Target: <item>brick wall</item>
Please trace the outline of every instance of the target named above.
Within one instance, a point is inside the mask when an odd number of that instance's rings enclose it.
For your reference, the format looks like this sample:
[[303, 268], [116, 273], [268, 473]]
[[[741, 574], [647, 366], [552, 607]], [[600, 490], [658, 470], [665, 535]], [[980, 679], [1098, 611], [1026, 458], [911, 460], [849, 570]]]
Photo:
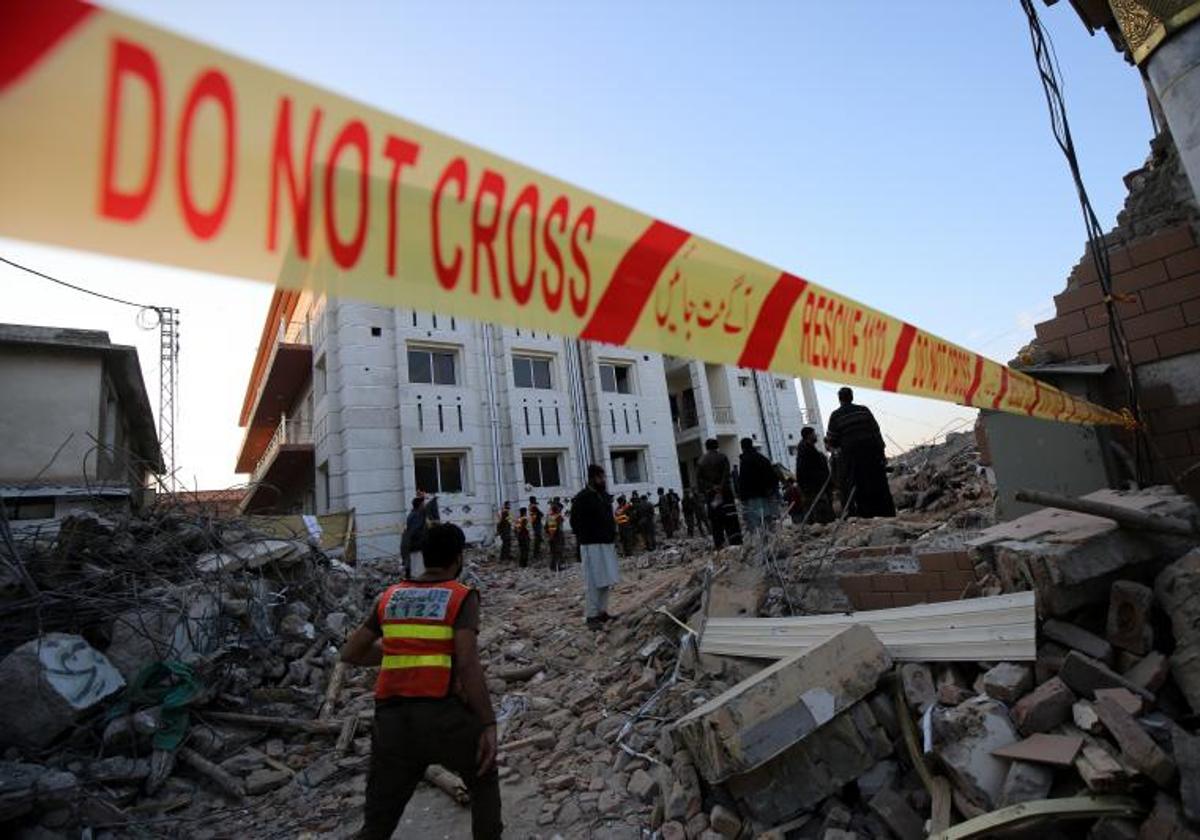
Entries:
[[[839, 575], [837, 581], [856, 610], [872, 610], [954, 600], [974, 596], [974, 565], [966, 551], [916, 553], [917, 564], [914, 571]], [[853, 549], [839, 554], [839, 558], [882, 556], [893, 556], [911, 552], [911, 547], [894, 546], [877, 548]]]
[[[1117, 304], [1135, 365], [1140, 367], [1191, 354], [1200, 354], [1200, 248], [1190, 225], [1182, 223], [1108, 251], [1114, 292], [1122, 298]], [[1073, 270], [1067, 290], [1055, 297], [1056, 317], [1036, 325], [1037, 345], [1051, 361], [1074, 361], [1088, 363], [1112, 363], [1105, 306], [1089, 254]], [[1150, 434], [1156, 470], [1155, 480], [1170, 480], [1200, 460], [1200, 401], [1179, 398], [1170, 383], [1143, 386], [1140, 400]]]

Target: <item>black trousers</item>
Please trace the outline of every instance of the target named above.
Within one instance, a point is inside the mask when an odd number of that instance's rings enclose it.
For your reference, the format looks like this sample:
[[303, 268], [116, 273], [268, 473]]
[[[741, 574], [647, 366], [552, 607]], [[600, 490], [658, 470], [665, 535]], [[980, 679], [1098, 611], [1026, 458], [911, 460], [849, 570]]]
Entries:
[[740, 524], [735, 503], [726, 502], [716, 507], [708, 506], [709, 523], [711, 528], [715, 548], [722, 548], [727, 539], [730, 545], [742, 545], [742, 537]]
[[472, 835], [475, 840], [496, 840], [502, 836], [501, 803], [498, 774], [495, 769], [481, 778], [477, 773], [477, 749], [483, 726], [457, 697], [443, 700], [415, 701], [377, 707], [372, 738], [372, 752], [366, 793], [365, 822], [359, 837], [365, 840], [390, 840], [415, 789], [430, 764], [438, 764], [460, 776], [469, 790], [472, 813]]

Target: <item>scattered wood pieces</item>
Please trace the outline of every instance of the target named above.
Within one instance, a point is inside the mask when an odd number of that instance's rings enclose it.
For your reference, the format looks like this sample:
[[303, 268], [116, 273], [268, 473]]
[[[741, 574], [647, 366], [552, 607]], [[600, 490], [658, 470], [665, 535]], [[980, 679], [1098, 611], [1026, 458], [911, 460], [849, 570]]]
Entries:
[[516, 752], [530, 747], [541, 748], [553, 746], [557, 741], [557, 735], [550, 732], [543, 732], [535, 735], [500, 745], [498, 749], [499, 752]]
[[331, 716], [340, 693], [346, 670], [346, 663], [339, 661], [332, 671], [326, 689], [323, 701], [317, 716], [319, 720], [326, 720]]
[[931, 813], [929, 830], [932, 835], [945, 830], [953, 824], [952, 809], [952, 790], [949, 780], [943, 776], [937, 776], [932, 779], [931, 800]]
[[354, 716], [350, 716], [344, 719], [335, 747], [336, 754], [342, 755], [346, 754], [349, 750], [354, 739], [358, 724], [358, 718]]
[[438, 765], [430, 765], [425, 771], [424, 780], [429, 784], [444, 792], [453, 799], [461, 806], [469, 805], [470, 799], [466, 786], [458, 776]]
[[931, 836], [929, 840], [963, 840], [967, 838], [988, 836], [1001, 829], [1045, 818], [1059, 820], [1114, 816], [1135, 817], [1144, 813], [1145, 809], [1135, 800], [1123, 797], [1100, 797], [1085, 796], [1040, 800], [1022, 803], [984, 814]]
[[179, 760], [189, 767], [208, 778], [221, 790], [228, 795], [238, 800], [244, 799], [245, 791], [242, 782], [217, 765], [209, 761], [189, 747], [182, 747], [177, 751]]
[[204, 717], [209, 720], [254, 728], [278, 729], [325, 735], [340, 734], [344, 723], [337, 721], [308, 720], [300, 718], [267, 716], [232, 712], [205, 712]]
[[992, 755], [1003, 758], [1015, 759], [1035, 763], [1066, 767], [1071, 766], [1083, 745], [1083, 737], [1038, 733], [1018, 742], [993, 750]]

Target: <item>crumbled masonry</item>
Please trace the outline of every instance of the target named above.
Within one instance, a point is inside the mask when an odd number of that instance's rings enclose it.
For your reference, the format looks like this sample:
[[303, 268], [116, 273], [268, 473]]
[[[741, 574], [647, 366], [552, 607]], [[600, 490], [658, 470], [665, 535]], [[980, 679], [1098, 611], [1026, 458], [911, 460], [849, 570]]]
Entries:
[[[471, 548], [464, 578], [483, 593], [481, 651], [497, 716], [506, 837], [619, 838], [864, 840], [927, 837], [936, 819], [949, 826], [1013, 804], [1085, 794], [1129, 797], [1143, 816], [1090, 818], [1050, 827], [1049, 836], [1135, 838], [1141, 821], [1174, 822], [1162, 837], [1200, 830], [1200, 742], [1194, 694], [1200, 675], [1193, 621], [1198, 552], [1092, 523], [1062, 536], [1016, 539], [992, 525], [988, 483], [976, 474], [973, 438], [952, 435], [946, 444], [907, 455], [892, 479], [903, 509], [895, 520], [855, 520], [800, 529], [789, 522], [765, 539], [713, 552], [707, 537], [660, 539], [657, 549], [624, 559], [610, 609], [619, 618], [598, 631], [584, 628], [578, 564], [560, 573], [501, 565], [493, 548]], [[256, 532], [251, 521], [152, 509], [135, 518], [72, 515], [54, 532], [17, 534], [17, 550], [37, 593], [18, 574], [0, 580], [0, 738], [0, 832], [13, 837], [129, 837], [135, 824], [153, 825], [153, 837], [352, 837], [360, 825], [370, 749], [374, 670], [338, 665], [336, 648], [398, 571], [398, 563], [349, 564], [307, 539]], [[861, 622], [787, 660], [700, 654], [695, 637], [712, 616], [767, 622], [771, 617], [904, 607], [1035, 590], [1039, 632], [1037, 661], [895, 661], [871, 630]], [[449, 771], [430, 767], [397, 836], [470, 836], [465, 788]], [[1086, 597], [1073, 608], [1060, 579], [1024, 574], [1050, 557], [1068, 557], [1072, 576], [1094, 572], [1100, 581], [1071, 580]], [[1196, 507], [1160, 487], [1129, 496], [1196, 523]], [[1126, 563], [1096, 562], [1135, 543]]]

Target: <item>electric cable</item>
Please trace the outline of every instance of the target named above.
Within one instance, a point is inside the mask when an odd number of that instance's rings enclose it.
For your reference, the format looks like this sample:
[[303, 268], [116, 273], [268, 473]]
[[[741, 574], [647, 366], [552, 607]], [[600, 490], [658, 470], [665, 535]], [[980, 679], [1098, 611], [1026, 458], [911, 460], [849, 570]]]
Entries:
[[1134, 422], [1135, 481], [1142, 485], [1144, 473], [1143, 454], [1149, 451], [1142, 422], [1138, 393], [1138, 379], [1121, 319], [1117, 310], [1105, 236], [1085, 188], [1069, 125], [1062, 89], [1061, 75], [1051, 37], [1041, 21], [1032, 0], [1020, 0], [1028, 24], [1033, 52], [1049, 113], [1053, 136], [1066, 159], [1075, 186], [1085, 225], [1092, 264], [1104, 296], [1103, 300], [1108, 318], [1108, 337], [1114, 365], [1123, 379], [1129, 411]]

